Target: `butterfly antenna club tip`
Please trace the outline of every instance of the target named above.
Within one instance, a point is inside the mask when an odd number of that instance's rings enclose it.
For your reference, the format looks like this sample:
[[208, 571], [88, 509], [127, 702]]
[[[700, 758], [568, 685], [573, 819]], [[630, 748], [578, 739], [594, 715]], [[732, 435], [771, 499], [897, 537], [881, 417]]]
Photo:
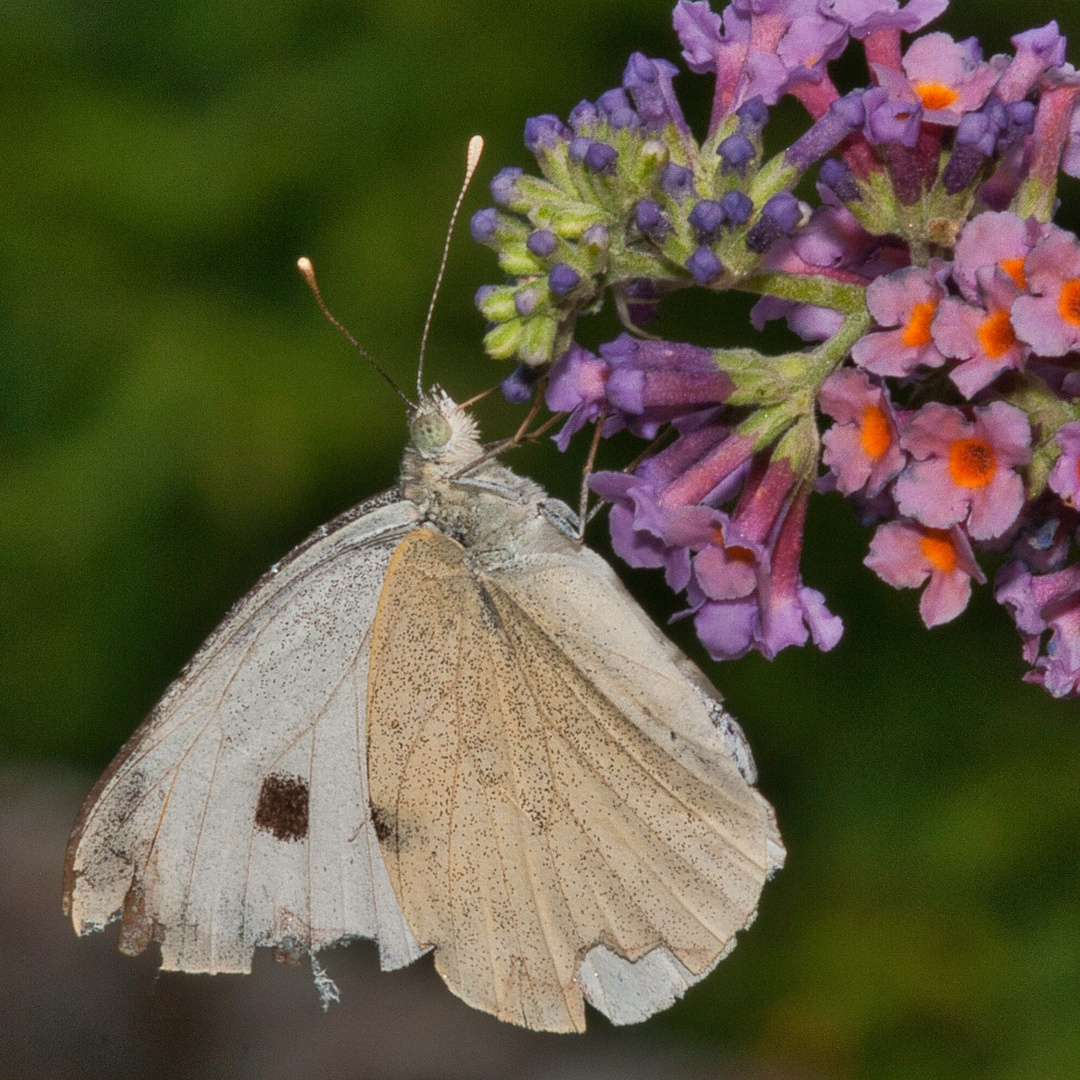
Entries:
[[424, 324], [419, 352], [417, 376], [417, 396], [423, 396], [423, 373], [425, 353], [436, 303], [443, 279], [454, 229], [461, 207], [480, 160], [484, 146], [484, 138], [478, 134], [471, 137], [467, 146], [465, 174], [450, 218], [439, 268]]
[[397, 385], [393, 379], [382, 367], [360, 344], [355, 337], [331, 312], [325, 302], [320, 289], [312, 261], [306, 255], [297, 260], [297, 267], [313, 295], [321, 311], [330, 324], [364, 357], [410, 409], [416, 408], [414, 404]]

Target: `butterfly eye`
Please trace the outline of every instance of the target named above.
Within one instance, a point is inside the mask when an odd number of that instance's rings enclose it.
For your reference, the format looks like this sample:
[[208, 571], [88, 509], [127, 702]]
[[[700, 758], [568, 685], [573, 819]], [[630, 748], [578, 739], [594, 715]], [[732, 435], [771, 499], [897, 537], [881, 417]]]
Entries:
[[411, 426], [411, 437], [413, 445], [422, 452], [436, 450], [443, 447], [450, 441], [452, 434], [450, 425], [443, 416], [435, 412], [420, 414], [413, 422]]

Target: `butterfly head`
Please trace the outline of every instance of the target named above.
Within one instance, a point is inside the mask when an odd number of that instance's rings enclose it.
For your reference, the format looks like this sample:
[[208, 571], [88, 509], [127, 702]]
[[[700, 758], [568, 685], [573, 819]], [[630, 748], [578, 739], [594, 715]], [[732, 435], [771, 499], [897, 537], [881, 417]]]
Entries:
[[443, 391], [436, 387], [429, 393], [422, 396], [417, 406], [411, 411], [409, 419], [409, 450], [426, 462], [458, 468], [481, 454], [476, 424], [467, 411], [457, 404]]

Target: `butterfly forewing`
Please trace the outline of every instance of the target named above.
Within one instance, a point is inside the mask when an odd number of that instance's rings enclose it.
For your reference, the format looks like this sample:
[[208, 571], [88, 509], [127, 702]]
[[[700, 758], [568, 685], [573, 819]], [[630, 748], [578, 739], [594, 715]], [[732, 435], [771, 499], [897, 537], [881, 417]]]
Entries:
[[120, 948], [134, 953], [159, 940], [164, 969], [207, 972], [248, 971], [257, 944], [314, 950], [355, 935], [379, 939], [384, 967], [401, 966], [420, 954], [393, 895], [371, 825], [367, 790], [365, 712], [370, 631], [375, 604], [393, 549], [417, 520], [416, 506], [389, 493], [360, 507], [320, 530], [262, 580], [230, 613], [114, 761], [85, 804], [69, 845], [64, 905], [81, 933], [122, 917]]
[[369, 700], [369, 763], [373, 812], [391, 880], [420, 945], [434, 945], [436, 966], [454, 991], [478, 1008], [534, 1029], [583, 1030], [585, 995], [618, 1022], [637, 1020], [666, 1005], [713, 965], [753, 915], [762, 883], [783, 857], [770, 808], [743, 777], [712, 717], [704, 678], [653, 627], [597, 555], [558, 541], [550, 525], [541, 551], [493, 562], [468, 558], [462, 545], [434, 530], [419, 529], [403, 541], [391, 563], [373, 628]]

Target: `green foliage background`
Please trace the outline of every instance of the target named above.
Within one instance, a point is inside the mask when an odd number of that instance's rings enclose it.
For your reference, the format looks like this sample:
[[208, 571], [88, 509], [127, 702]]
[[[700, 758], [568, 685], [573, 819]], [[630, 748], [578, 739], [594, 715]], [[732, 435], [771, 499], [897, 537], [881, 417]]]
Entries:
[[[180, 0], [164, 6], [135, 0], [15, 0], [0, 7], [0, 756], [103, 766], [228, 605], [274, 560], [322, 520], [393, 481], [404, 428], [397, 401], [319, 317], [292, 264], [300, 253], [313, 257], [331, 306], [407, 386], [413, 377], [418, 336], [468, 135], [483, 131], [489, 150], [466, 214], [487, 202], [483, 184], [502, 164], [529, 164], [519, 136], [525, 116], [568, 109], [616, 83], [631, 49], [677, 58], [667, 0], [566, 0], [493, 6], [480, 0]], [[653, 1027], [810, 1075], [843, 1078], [1062, 1078], [1080, 1076], [1080, 708], [1022, 685], [1017, 636], [984, 590], [958, 624], [927, 634], [917, 620], [914, 594], [893, 594], [860, 565], [867, 538], [836, 496], [812, 507], [805, 575], [847, 620], [847, 635], [832, 655], [790, 651], [772, 665], [754, 657], [719, 668], [695, 650], [745, 724], [789, 846], [789, 865], [765, 894], [759, 922], [718, 972]], [[497, 278], [491, 254], [458, 236], [429, 351], [429, 373], [463, 399], [506, 373], [479, 352], [482, 323], [470, 300], [477, 285]], [[1010, 34], [1055, 17], [1080, 34], [1074, 1], [958, 0], [943, 27], [1001, 52]], [[718, 344], [746, 340], [745, 304], [693, 294], [675, 299], [663, 318], [667, 334]], [[513, 463], [565, 495], [576, 488], [576, 463], [544, 447], [522, 451]], [[675, 608], [650, 574], [626, 577], [660, 619]], [[488, 402], [479, 411], [488, 436], [509, 433], [519, 418], [505, 404]], [[706, 114], [709, 80], [683, 76], [691, 116]], [[1077, 193], [1067, 188], [1065, 221], [1077, 225]], [[629, 459], [626, 445], [608, 448], [612, 463]], [[614, 332], [603, 315], [592, 340]]]

